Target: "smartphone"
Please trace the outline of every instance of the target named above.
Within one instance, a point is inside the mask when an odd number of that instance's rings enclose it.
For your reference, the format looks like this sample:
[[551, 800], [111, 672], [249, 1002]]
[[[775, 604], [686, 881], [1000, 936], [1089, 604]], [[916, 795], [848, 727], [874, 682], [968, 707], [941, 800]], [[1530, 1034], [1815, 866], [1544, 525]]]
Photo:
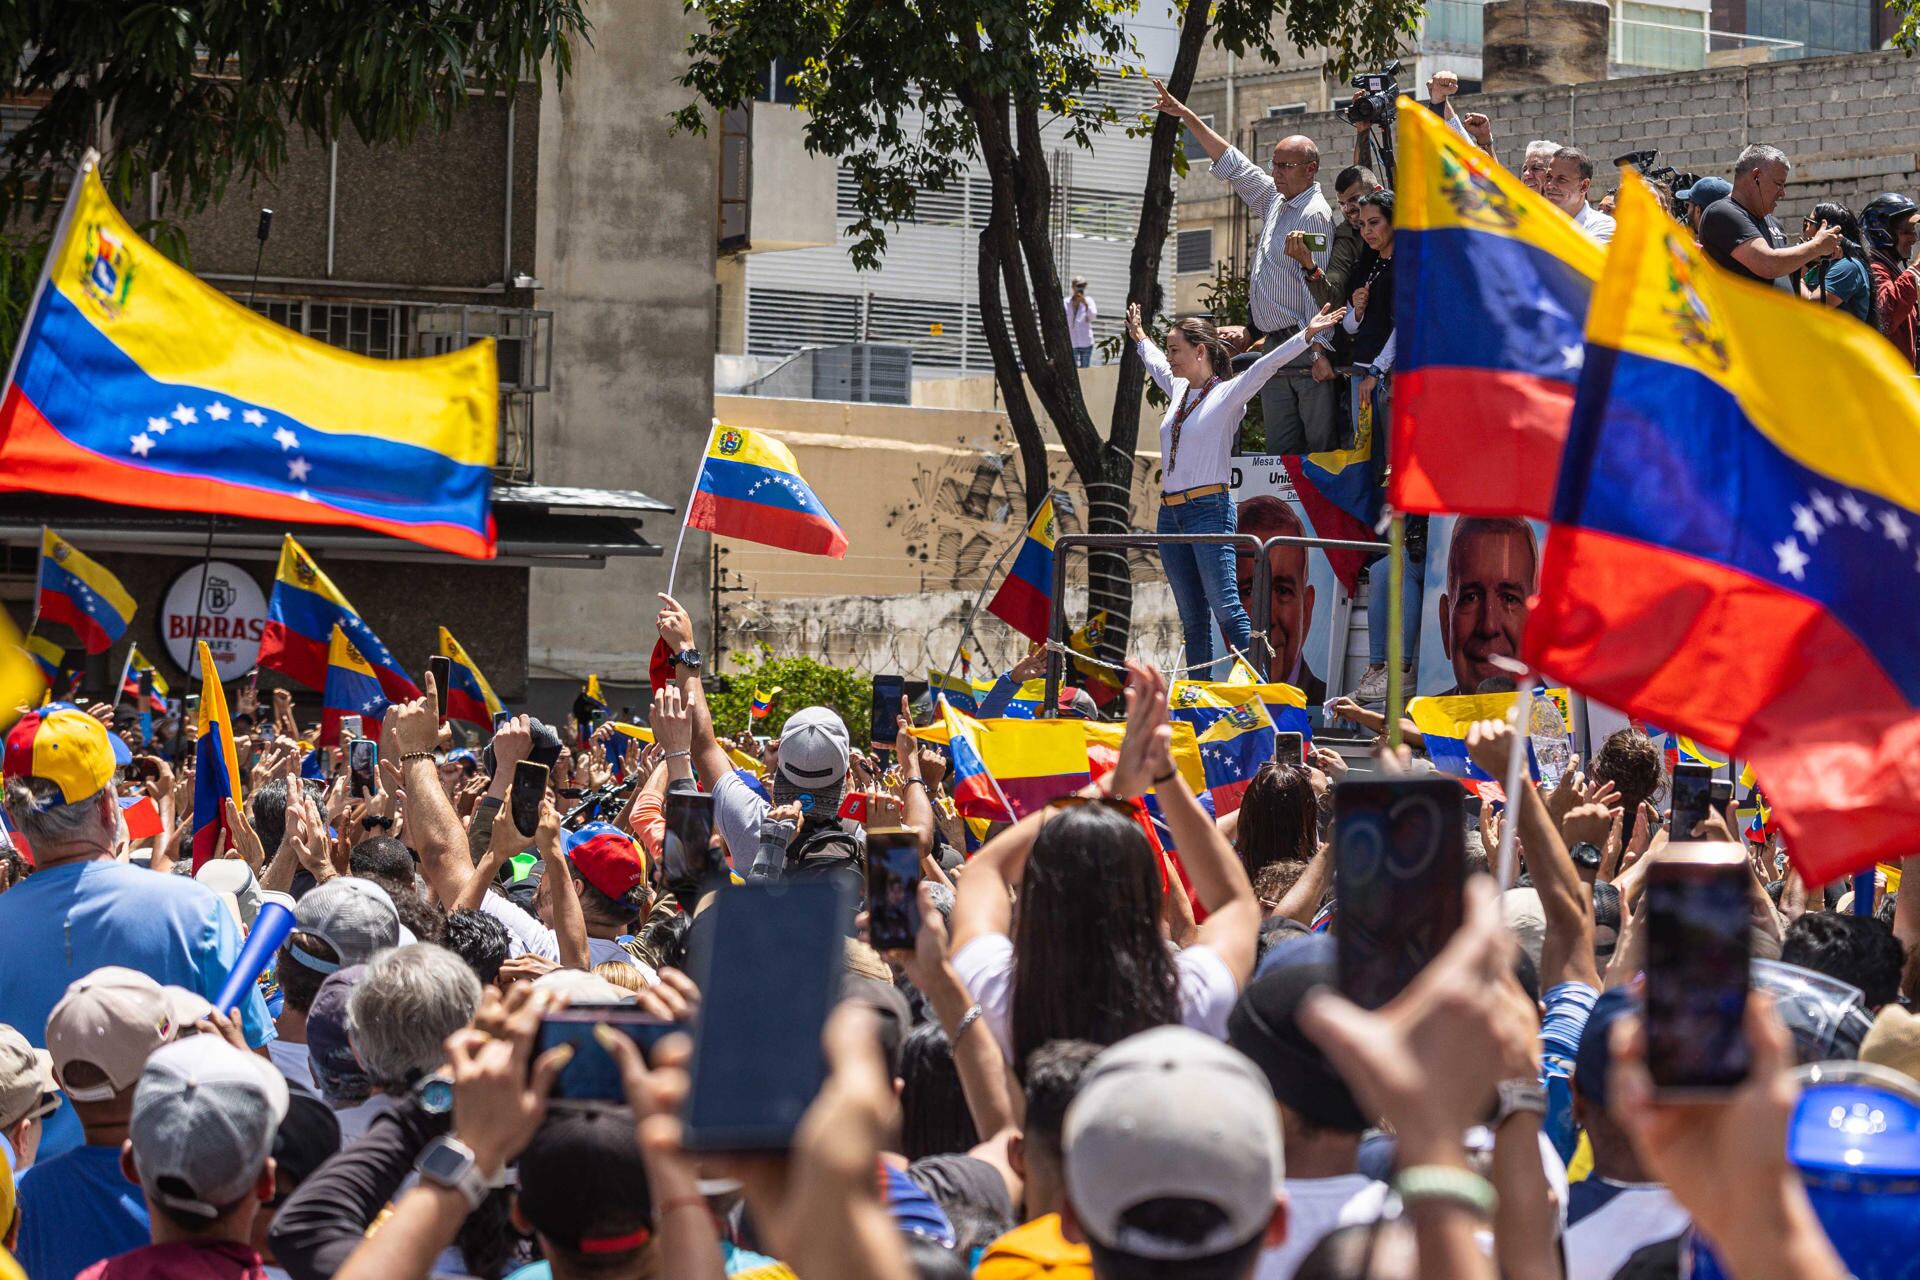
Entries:
[[1274, 758], [1276, 762], [1298, 765], [1305, 763], [1305, 739], [1303, 733], [1288, 731], [1276, 732]]
[[714, 797], [709, 793], [668, 791], [664, 804], [665, 828], [663, 846], [664, 871], [669, 885], [703, 878], [713, 866], [711, 839], [714, 827]]
[[360, 714], [345, 714], [340, 717], [339, 730], [342, 739], [357, 739], [362, 737], [363, 719]]
[[451, 678], [451, 659], [440, 654], [429, 657], [429, 670], [436, 687], [437, 714], [441, 720], [445, 720], [447, 713], [447, 703]]
[[683, 1111], [684, 1145], [692, 1151], [781, 1151], [790, 1147], [794, 1129], [824, 1082], [827, 1071], [821, 1044], [822, 1029], [841, 989], [849, 895], [838, 878], [748, 882], [719, 895], [703, 915], [714, 916], [708, 946], [697, 953], [695, 981], [704, 998], [696, 1024], [690, 1088]]
[[1647, 865], [1645, 885], [1647, 944], [1645, 990], [1647, 1062], [1658, 1096], [1699, 1096], [1723, 1093], [1747, 1078], [1751, 1060], [1743, 1023], [1750, 986], [1750, 871], [1738, 844], [1698, 843]]
[[914, 949], [921, 921], [918, 900], [918, 888], [923, 875], [919, 835], [914, 831], [896, 828], [870, 829], [867, 834], [867, 903], [869, 944], [878, 951]]
[[377, 788], [378, 745], [371, 739], [357, 738], [348, 743], [348, 760], [350, 780], [350, 796], [357, 798], [371, 795]]
[[618, 1063], [597, 1041], [593, 1030], [602, 1023], [633, 1042], [645, 1057], [664, 1036], [686, 1029], [684, 1025], [651, 1017], [631, 1005], [581, 1003], [548, 1014], [541, 1019], [535, 1056], [561, 1044], [574, 1045], [574, 1055], [557, 1077], [549, 1097], [551, 1102], [626, 1104], [627, 1098]]
[[870, 798], [866, 792], [852, 791], [845, 796], [836, 815], [839, 818], [853, 821], [864, 826], [868, 818]]
[[184, 695], [183, 702], [184, 715], [189, 718], [197, 718], [200, 702], [200, 697], [198, 693]]
[[523, 759], [516, 764], [509, 796], [509, 814], [516, 830], [522, 835], [531, 838], [537, 830], [540, 813], [548, 785], [549, 771], [547, 766]]
[[1671, 784], [1669, 839], [1676, 842], [1693, 840], [1694, 828], [1707, 817], [1711, 800], [1712, 768], [1706, 764], [1694, 762], [1679, 762], [1674, 767]]
[[1462, 922], [1466, 862], [1464, 826], [1459, 817], [1459, 783], [1452, 778], [1432, 777], [1347, 780], [1335, 786], [1333, 835], [1336, 896], [1336, 959], [1341, 992], [1364, 1008], [1379, 1008], [1398, 994], [1445, 945]]
[[1724, 815], [1727, 808], [1732, 804], [1734, 795], [1734, 783], [1729, 779], [1716, 779], [1711, 781], [1709, 789], [1709, 802], [1712, 812]]
[[875, 675], [872, 682], [872, 723], [870, 735], [872, 748], [876, 750], [891, 750], [897, 741], [901, 702], [905, 691], [905, 677], [898, 675]]
[[1306, 246], [1311, 252], [1318, 253], [1327, 251], [1329, 239], [1327, 233], [1309, 232], [1304, 232], [1303, 236]]

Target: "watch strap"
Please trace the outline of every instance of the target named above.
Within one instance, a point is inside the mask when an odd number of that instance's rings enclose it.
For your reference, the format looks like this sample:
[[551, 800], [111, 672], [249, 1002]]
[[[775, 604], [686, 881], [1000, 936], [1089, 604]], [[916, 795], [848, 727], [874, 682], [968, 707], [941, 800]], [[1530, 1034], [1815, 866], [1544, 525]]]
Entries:
[[1544, 1116], [1547, 1109], [1546, 1090], [1536, 1080], [1529, 1078], [1514, 1078], [1499, 1082], [1496, 1089], [1497, 1108], [1492, 1127], [1496, 1128], [1513, 1115], [1524, 1112]]
[[[433, 1139], [415, 1161], [415, 1169], [424, 1180], [460, 1193], [467, 1204], [470, 1212], [477, 1209], [490, 1192], [489, 1184], [480, 1172], [474, 1152], [463, 1143], [448, 1134]], [[464, 1161], [451, 1176], [430, 1169], [430, 1157], [435, 1151], [448, 1148]]]

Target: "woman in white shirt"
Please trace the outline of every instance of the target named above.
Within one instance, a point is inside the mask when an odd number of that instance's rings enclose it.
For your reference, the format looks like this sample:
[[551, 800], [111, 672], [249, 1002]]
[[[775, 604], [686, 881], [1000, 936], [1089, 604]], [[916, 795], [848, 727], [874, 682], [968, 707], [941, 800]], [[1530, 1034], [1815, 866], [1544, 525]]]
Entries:
[[[1027, 1055], [1053, 1039], [1082, 1039], [1105, 1045], [1159, 1025], [1180, 1023], [1224, 1039], [1227, 1016], [1252, 969], [1261, 912], [1245, 870], [1171, 762], [1167, 683], [1156, 670], [1129, 662], [1126, 732], [1115, 768], [1097, 784], [1025, 818], [990, 841], [971, 861], [958, 883], [951, 918], [951, 964], [979, 1007], [977, 1016], [1023, 1079]], [[1168, 913], [1164, 863], [1148, 842], [1132, 802], [1154, 789], [1198, 904], [1209, 914], [1197, 928], [1186, 912]], [[1163, 931], [1167, 913], [1182, 921], [1177, 951]], [[1018, 888], [1017, 919], [1009, 894]]]
[[[1194, 316], [1177, 321], [1169, 328], [1165, 353], [1144, 334], [1138, 304], [1129, 304], [1126, 327], [1156, 385], [1173, 400], [1160, 428], [1163, 494], [1156, 532], [1168, 534], [1232, 534], [1237, 528], [1236, 511], [1228, 491], [1232, 457], [1246, 406], [1267, 380], [1303, 352], [1308, 344], [1341, 321], [1346, 309], [1323, 308], [1300, 333], [1264, 353], [1252, 366], [1235, 377], [1227, 350], [1212, 323]], [[1230, 543], [1208, 545], [1162, 545], [1159, 552], [1183, 627], [1187, 664], [1199, 678], [1224, 678], [1229, 663], [1213, 654], [1213, 621], [1216, 617], [1230, 648], [1244, 652], [1251, 643], [1251, 624], [1237, 592], [1235, 550]]]

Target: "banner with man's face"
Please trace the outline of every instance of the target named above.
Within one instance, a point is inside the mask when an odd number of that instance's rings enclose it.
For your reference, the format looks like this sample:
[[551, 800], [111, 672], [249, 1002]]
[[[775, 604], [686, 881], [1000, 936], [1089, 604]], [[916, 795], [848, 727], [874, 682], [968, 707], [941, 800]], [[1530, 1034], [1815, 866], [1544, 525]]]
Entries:
[[[1437, 516], [1430, 519], [1424, 572], [1425, 596], [1419, 639], [1418, 691], [1437, 696], [1511, 690], [1513, 676], [1493, 663], [1494, 656], [1518, 659], [1531, 596], [1536, 592], [1544, 527], [1519, 517], [1469, 517]], [[1491, 690], [1485, 687], [1488, 681], [1507, 681]]]
[[[1324, 552], [1296, 547], [1276, 547], [1268, 550], [1266, 567], [1271, 589], [1271, 614], [1266, 630], [1272, 655], [1270, 678], [1301, 688], [1317, 724], [1318, 708], [1327, 696], [1325, 673], [1337, 665], [1334, 616], [1341, 589]], [[1312, 526], [1294, 491], [1289, 475], [1279, 456], [1235, 457], [1230, 488], [1237, 507], [1238, 532], [1264, 539], [1276, 536], [1314, 536]], [[1253, 555], [1239, 555], [1236, 575], [1243, 604], [1252, 613], [1256, 565]], [[1253, 618], [1255, 632], [1261, 629], [1261, 619]]]

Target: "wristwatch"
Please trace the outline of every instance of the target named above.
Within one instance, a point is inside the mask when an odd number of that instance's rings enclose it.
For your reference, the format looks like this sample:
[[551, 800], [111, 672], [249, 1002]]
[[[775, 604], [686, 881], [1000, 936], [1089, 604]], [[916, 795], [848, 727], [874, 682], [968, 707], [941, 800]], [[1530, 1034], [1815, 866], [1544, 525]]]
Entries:
[[1496, 1130], [1510, 1117], [1523, 1112], [1543, 1116], [1547, 1106], [1546, 1090], [1532, 1078], [1514, 1078], [1501, 1081], [1497, 1086], [1497, 1108], [1489, 1127]]
[[489, 1193], [489, 1184], [478, 1168], [475, 1153], [463, 1143], [451, 1136], [442, 1136], [435, 1139], [422, 1150], [415, 1163], [416, 1170], [423, 1179], [458, 1192], [467, 1203], [469, 1212], [476, 1210]]
[[698, 650], [690, 647], [668, 657], [669, 664], [676, 666], [682, 666], [697, 670], [703, 665], [702, 656]]
[[1602, 858], [1600, 849], [1588, 840], [1575, 843], [1569, 850], [1569, 856], [1577, 867], [1593, 870], [1597, 870], [1601, 864]]
[[444, 1115], [450, 1111], [453, 1100], [453, 1085], [451, 1076], [443, 1070], [423, 1077], [414, 1084], [411, 1091], [423, 1110], [432, 1115]]

